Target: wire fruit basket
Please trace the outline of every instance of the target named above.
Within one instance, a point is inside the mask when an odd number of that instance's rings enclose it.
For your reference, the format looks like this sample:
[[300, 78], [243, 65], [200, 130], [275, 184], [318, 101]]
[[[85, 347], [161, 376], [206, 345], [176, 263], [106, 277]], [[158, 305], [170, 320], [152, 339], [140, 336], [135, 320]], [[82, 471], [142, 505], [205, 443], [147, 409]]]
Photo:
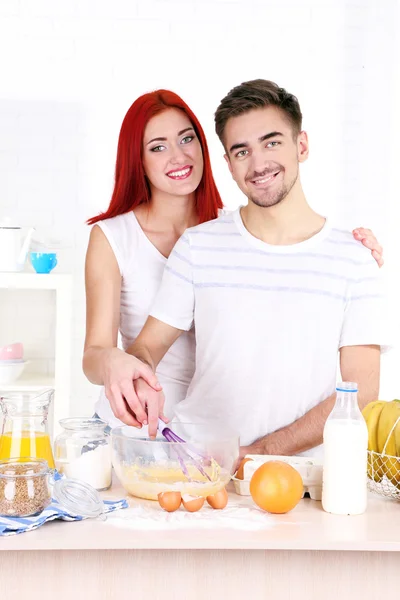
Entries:
[[373, 492], [382, 496], [394, 499], [400, 501], [400, 458], [369, 450], [368, 453], [368, 489]]

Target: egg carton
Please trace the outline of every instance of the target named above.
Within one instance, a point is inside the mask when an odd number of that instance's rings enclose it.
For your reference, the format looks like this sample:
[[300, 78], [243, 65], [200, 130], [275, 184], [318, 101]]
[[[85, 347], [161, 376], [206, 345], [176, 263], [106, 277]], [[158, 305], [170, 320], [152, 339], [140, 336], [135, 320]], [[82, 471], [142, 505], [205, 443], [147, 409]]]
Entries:
[[245, 463], [244, 468], [244, 480], [238, 479], [234, 476], [232, 478], [236, 493], [240, 495], [246, 496], [250, 495], [250, 481], [253, 474], [261, 464], [272, 461], [280, 461], [289, 464], [297, 470], [302, 478], [304, 486], [303, 498], [307, 492], [312, 500], [320, 501], [322, 497], [322, 462], [318, 459], [311, 457], [287, 456], [261, 455], [246, 455], [245, 458], [253, 459]]

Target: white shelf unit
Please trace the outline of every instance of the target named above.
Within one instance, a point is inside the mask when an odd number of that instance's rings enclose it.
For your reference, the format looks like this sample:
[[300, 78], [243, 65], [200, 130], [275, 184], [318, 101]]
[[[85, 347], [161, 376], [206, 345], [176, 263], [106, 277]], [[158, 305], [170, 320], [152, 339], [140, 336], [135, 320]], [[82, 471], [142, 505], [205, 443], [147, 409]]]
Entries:
[[0, 289], [11, 290], [51, 290], [55, 291], [56, 313], [55, 338], [55, 374], [51, 376], [44, 374], [24, 374], [13, 383], [0, 385], [0, 392], [38, 390], [45, 387], [52, 387], [55, 391], [50, 423], [50, 434], [52, 438], [59, 431], [58, 420], [69, 416], [70, 408], [70, 384], [71, 350], [72, 302], [72, 276], [68, 274], [40, 274], [24, 272], [20, 273], [0, 273]]
[[1, 392], [22, 392], [31, 390], [33, 391], [42, 389], [44, 387], [50, 387], [54, 388], [55, 384], [55, 377], [51, 376], [38, 374], [34, 374], [30, 373], [29, 375], [24, 374], [17, 380], [12, 383], [6, 384], [1, 384], [0, 387]]

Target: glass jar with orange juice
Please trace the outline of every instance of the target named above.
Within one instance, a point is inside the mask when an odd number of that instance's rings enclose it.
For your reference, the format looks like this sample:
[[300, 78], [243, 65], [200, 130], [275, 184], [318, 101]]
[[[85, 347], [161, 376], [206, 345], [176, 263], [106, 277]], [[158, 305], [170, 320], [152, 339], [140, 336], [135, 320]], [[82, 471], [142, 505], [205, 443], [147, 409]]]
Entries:
[[48, 428], [47, 419], [50, 405], [54, 395], [54, 389], [47, 388], [37, 392], [10, 393], [6, 396], [0, 396], [0, 403], [3, 414], [3, 424], [0, 442], [0, 460], [10, 459], [22, 459], [30, 457], [46, 460], [50, 469], [54, 469], [55, 466]]

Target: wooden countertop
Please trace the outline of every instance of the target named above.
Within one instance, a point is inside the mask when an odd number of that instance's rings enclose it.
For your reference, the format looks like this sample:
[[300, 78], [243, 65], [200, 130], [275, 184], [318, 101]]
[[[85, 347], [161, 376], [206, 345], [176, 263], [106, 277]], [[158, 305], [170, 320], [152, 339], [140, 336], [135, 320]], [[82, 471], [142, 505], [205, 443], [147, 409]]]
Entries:
[[[113, 523], [113, 519], [118, 513], [113, 513], [106, 521], [92, 520], [73, 522], [56, 521], [48, 523], [36, 530], [14, 536], [0, 538], [0, 551], [23, 550], [96, 550], [147, 549], [151, 550], [174, 549], [282, 550], [355, 551], [400, 551], [400, 503], [370, 494], [367, 512], [363, 515], [354, 517], [330, 515], [323, 511], [320, 502], [304, 498], [295, 509], [286, 515], [264, 515], [268, 522], [268, 528], [251, 529], [231, 527], [201, 528], [193, 522], [177, 529], [173, 526], [156, 530], [136, 529], [133, 520], [125, 526], [120, 518]], [[123, 488], [117, 484], [104, 494], [104, 498], [115, 499], [127, 497], [130, 507], [159, 507], [156, 503], [140, 500], [127, 496]], [[239, 496], [231, 489], [230, 494], [230, 505], [245, 508], [255, 507], [250, 497]], [[120, 511], [121, 517], [127, 518], [128, 514], [122, 515], [127, 509]]]

